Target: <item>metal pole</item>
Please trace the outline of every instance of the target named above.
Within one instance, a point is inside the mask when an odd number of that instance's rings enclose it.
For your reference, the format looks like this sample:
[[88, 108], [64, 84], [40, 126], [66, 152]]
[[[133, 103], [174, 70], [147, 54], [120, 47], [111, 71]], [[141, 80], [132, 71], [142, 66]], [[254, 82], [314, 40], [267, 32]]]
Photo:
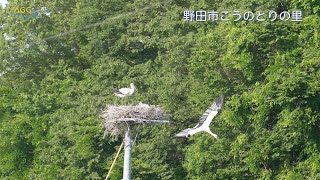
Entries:
[[129, 129], [125, 134], [124, 145], [124, 159], [123, 176], [123, 180], [131, 180], [131, 157], [132, 143], [132, 139], [131, 134]]

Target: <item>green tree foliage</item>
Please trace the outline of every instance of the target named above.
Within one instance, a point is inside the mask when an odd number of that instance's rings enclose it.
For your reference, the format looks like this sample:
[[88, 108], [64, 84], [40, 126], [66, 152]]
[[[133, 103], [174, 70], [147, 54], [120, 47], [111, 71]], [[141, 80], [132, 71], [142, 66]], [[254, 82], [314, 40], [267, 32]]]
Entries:
[[[106, 104], [122, 104], [120, 100], [113, 96], [112, 90], [134, 82], [139, 90], [128, 101], [134, 105], [140, 102], [161, 105], [177, 124], [135, 127], [133, 135], [138, 134], [133, 150], [132, 175], [134, 179], [320, 179], [320, 66], [319, 57], [320, 5], [318, 1], [296, 0], [249, 1], [245, 0], [235, 1], [228, 0], [220, 1], [106, 1], [101, 0], [85, 1], [39, 1], [35, 2], [12, 0], [8, 7], [0, 10], [0, 32], [15, 39], [0, 37], [0, 179], [104, 179], [122, 139], [103, 138], [102, 120], [99, 115]], [[183, 10], [212, 10], [233, 12], [233, 10], [258, 12], [303, 10], [303, 22], [282, 21], [222, 22], [183, 22]], [[174, 139], [174, 134], [185, 128], [194, 126], [203, 112], [221, 93], [227, 97], [222, 113], [213, 121], [211, 128], [221, 139], [216, 140], [207, 134], [197, 134], [188, 140]], [[18, 18], [14, 9], [21, 6], [32, 7], [39, 13], [39, 17], [28, 19]], [[122, 179], [122, 155], [120, 155], [110, 179]]]

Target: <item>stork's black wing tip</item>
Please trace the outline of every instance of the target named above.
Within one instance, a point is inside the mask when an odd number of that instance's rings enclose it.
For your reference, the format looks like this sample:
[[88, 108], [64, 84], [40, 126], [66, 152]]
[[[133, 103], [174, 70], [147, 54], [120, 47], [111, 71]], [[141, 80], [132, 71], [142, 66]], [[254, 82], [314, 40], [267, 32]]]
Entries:
[[224, 95], [223, 94], [219, 96], [219, 99], [224, 100]]
[[224, 95], [220, 95], [217, 99], [216, 101], [216, 105], [217, 105], [219, 109], [221, 109], [224, 103]]
[[118, 94], [122, 94], [118, 89], [114, 89], [113, 92], [114, 93]]

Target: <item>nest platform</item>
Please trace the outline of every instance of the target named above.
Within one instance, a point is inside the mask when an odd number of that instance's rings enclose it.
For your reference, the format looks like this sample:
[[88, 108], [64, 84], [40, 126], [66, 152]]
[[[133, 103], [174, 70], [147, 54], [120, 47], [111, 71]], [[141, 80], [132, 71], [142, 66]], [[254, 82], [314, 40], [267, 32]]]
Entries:
[[141, 103], [137, 105], [118, 106], [112, 105], [107, 105], [105, 109], [103, 110], [101, 115], [104, 121], [105, 132], [104, 133], [104, 137], [108, 135], [112, 136], [116, 136], [121, 135], [130, 127], [134, 125], [140, 124], [155, 123], [170, 123], [170, 116], [163, 111], [159, 106], [144, 104]]

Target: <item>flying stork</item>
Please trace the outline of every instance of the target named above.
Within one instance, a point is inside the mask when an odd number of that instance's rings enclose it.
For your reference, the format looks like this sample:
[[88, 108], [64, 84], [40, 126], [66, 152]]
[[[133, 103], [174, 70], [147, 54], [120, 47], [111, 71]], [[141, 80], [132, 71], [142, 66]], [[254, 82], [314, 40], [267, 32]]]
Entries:
[[216, 134], [212, 133], [209, 127], [209, 126], [213, 119], [218, 113], [221, 108], [222, 108], [224, 100], [224, 96], [222, 94], [220, 97], [216, 99], [216, 100], [212, 105], [211, 107], [207, 109], [200, 119], [198, 124], [193, 128], [189, 128], [184, 130], [176, 135], [176, 137], [185, 137], [187, 138], [197, 133], [202, 131], [207, 132], [213, 136], [217, 139], [218, 139], [218, 136]]

